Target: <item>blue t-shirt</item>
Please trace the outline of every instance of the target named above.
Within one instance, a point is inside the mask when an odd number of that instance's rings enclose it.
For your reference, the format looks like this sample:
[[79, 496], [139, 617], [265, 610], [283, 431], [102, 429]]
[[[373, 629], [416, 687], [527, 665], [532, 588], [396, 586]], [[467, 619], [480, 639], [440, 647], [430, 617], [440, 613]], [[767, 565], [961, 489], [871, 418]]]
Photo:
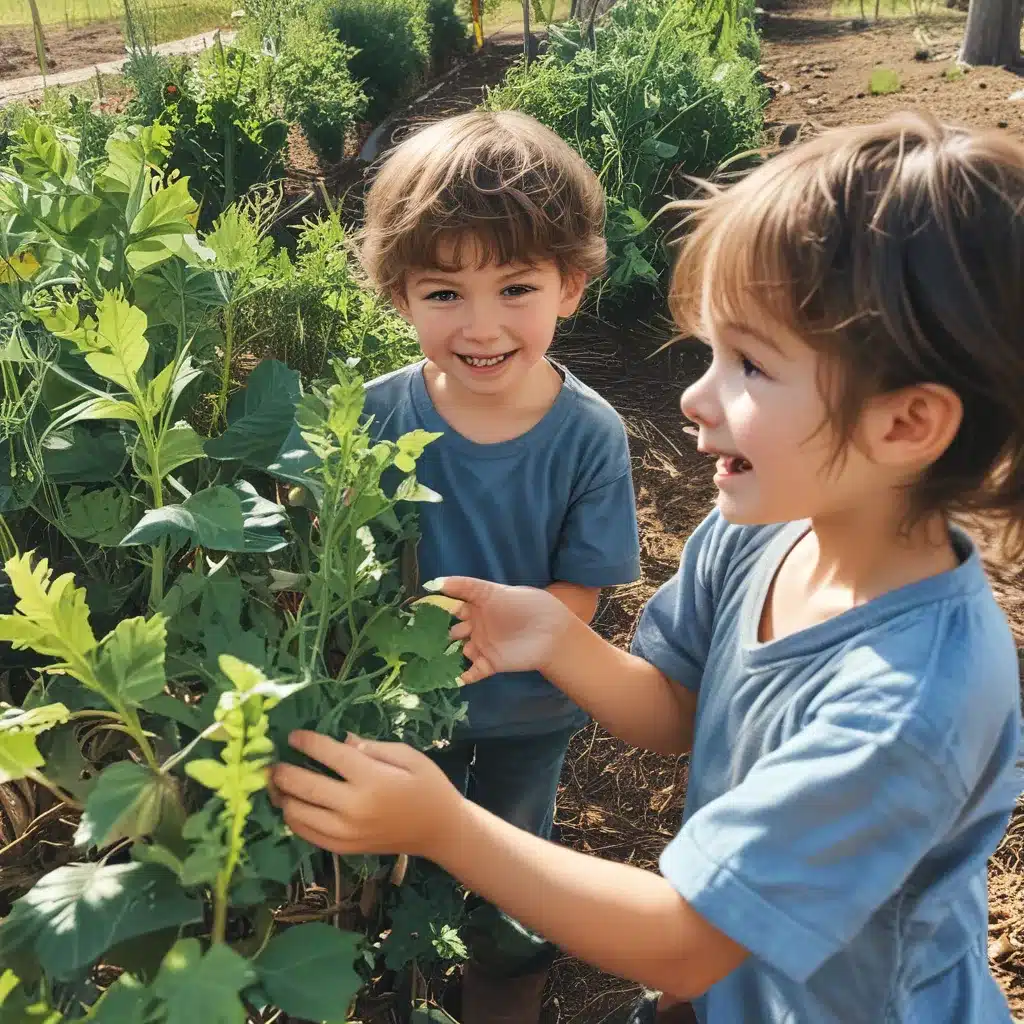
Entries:
[[959, 568], [897, 590], [809, 629], [763, 644], [757, 640], [762, 608], [779, 563], [808, 526], [732, 527], [716, 512], [693, 534], [684, 551], [680, 570], [649, 602], [638, 627], [633, 650], [699, 696], [683, 825], [660, 859], [662, 873], [697, 912], [752, 953], [746, 961], [694, 1003], [700, 1024], [1009, 1024], [1009, 1007], [988, 969], [986, 862], [1004, 832], [1018, 789], [1014, 770], [1020, 731], [1018, 664], [1013, 640], [969, 538], [955, 531]]
[[[436, 410], [425, 386], [422, 361], [367, 383], [365, 413], [374, 417], [373, 434], [390, 441], [416, 428], [444, 434], [428, 446], [417, 465], [417, 480], [441, 494], [443, 502], [417, 505], [421, 537], [417, 552], [421, 580], [454, 575], [472, 576], [504, 584], [544, 588], [557, 580], [597, 588], [632, 582], [640, 575], [638, 532], [627, 439], [622, 422], [607, 401], [559, 366], [564, 383], [551, 408], [533, 428], [515, 439], [491, 444], [477, 444], [452, 429]], [[537, 672], [499, 674], [465, 689], [469, 718], [458, 735], [470, 738], [542, 734], [585, 724], [587, 715]]]

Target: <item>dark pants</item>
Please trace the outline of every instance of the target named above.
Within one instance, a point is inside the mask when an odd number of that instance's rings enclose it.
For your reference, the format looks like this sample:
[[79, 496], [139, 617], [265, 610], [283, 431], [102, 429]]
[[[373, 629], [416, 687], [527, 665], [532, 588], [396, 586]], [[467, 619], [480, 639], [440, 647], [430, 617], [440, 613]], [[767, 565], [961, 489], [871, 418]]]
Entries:
[[[431, 752], [431, 756], [464, 795], [497, 816], [523, 830], [547, 839], [552, 837], [556, 792], [567, 749], [575, 729], [531, 736], [455, 741], [443, 750]], [[464, 935], [473, 958], [495, 973], [512, 975], [534, 970], [551, 962], [556, 954], [555, 948], [482, 900], [474, 899]]]

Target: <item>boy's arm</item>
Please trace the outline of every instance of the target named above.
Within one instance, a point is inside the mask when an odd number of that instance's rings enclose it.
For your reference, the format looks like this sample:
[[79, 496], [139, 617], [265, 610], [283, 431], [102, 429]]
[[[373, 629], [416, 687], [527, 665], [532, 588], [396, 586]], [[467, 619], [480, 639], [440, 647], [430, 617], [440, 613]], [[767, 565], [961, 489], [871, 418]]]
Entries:
[[555, 581], [545, 589], [556, 597], [583, 622], [590, 623], [595, 615], [599, 601], [601, 592], [601, 587], [586, 586], [562, 581]]
[[274, 768], [272, 793], [292, 830], [314, 844], [339, 853], [403, 851], [431, 859], [472, 890], [568, 952], [603, 969], [686, 999], [697, 996], [740, 964], [748, 952], [694, 911], [665, 879], [650, 872], [584, 855], [523, 832], [463, 798], [426, 756], [403, 745], [352, 739], [344, 744], [314, 733], [298, 733], [292, 737], [293, 746], [334, 770], [344, 782], [284, 763]]

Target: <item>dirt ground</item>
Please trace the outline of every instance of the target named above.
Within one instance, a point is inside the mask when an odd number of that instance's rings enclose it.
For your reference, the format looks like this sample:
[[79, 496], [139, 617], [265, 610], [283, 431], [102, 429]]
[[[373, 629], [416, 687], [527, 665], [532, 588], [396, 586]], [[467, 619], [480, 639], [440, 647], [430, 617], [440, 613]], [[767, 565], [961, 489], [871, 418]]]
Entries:
[[[98, 22], [88, 26], [70, 29], [46, 28], [45, 33], [48, 73], [55, 73], [119, 59], [124, 56], [124, 45], [119, 22]], [[31, 28], [4, 28], [0, 33], [0, 81], [39, 73], [33, 34]]]

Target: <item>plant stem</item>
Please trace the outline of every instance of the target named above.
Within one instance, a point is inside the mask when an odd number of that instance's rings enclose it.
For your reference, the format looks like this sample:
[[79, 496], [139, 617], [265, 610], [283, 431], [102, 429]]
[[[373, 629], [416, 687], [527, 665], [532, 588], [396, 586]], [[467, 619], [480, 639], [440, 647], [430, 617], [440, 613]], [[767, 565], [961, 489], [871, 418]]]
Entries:
[[225, 341], [224, 356], [221, 379], [221, 387], [217, 405], [217, 422], [226, 424], [226, 410], [230, 380], [230, 371], [233, 352], [234, 334], [234, 302], [232, 301], [225, 308]]

